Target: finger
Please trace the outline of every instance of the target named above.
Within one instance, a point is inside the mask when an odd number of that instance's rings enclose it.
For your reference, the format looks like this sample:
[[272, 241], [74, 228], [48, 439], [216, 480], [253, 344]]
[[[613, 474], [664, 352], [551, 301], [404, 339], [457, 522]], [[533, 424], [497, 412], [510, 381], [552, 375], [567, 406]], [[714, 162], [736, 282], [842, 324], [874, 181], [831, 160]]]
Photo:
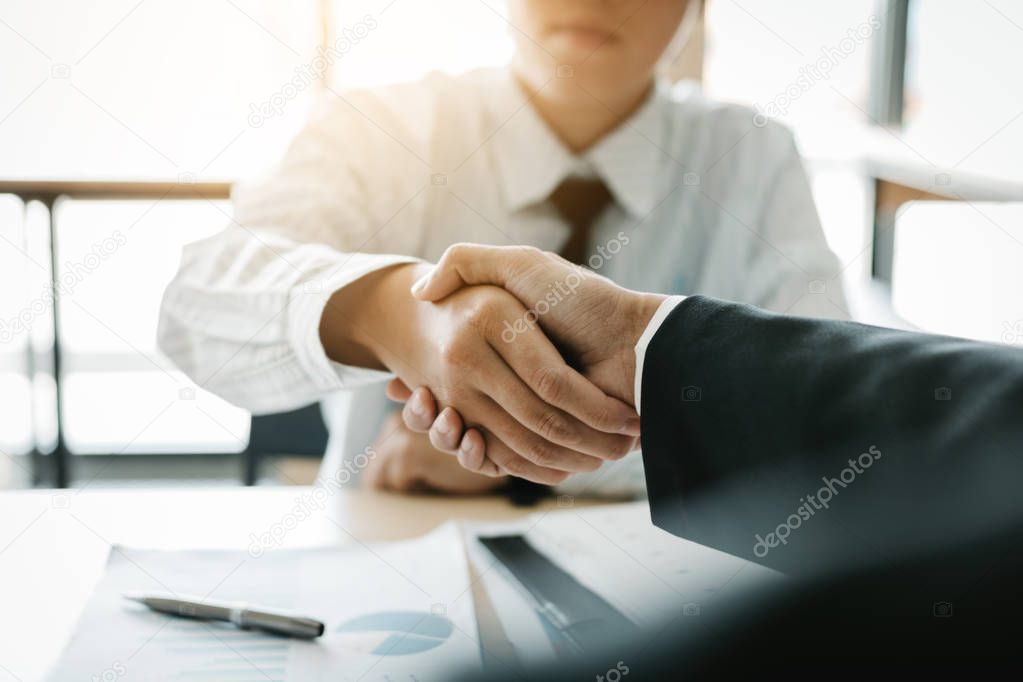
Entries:
[[[632, 436], [607, 433], [594, 429], [546, 401], [538, 392], [543, 392], [562, 401], [569, 400], [564, 393], [572, 385], [562, 378], [566, 372], [574, 372], [564, 362], [548, 339], [538, 330], [526, 338], [507, 344], [499, 339], [491, 339], [495, 332], [486, 330], [486, 335], [497, 365], [483, 359], [486, 368], [496, 380], [487, 382], [486, 391], [509, 414], [525, 427], [544, 440], [586, 455], [603, 459], [618, 459], [628, 453]], [[519, 373], [532, 376], [533, 387]], [[615, 402], [593, 387], [599, 397]], [[499, 434], [512, 449], [519, 449]], [[508, 358], [501, 356], [499, 352], [507, 353]], [[536, 462], [547, 466], [551, 463]], [[628, 412], [632, 410], [621, 404]], [[531, 459], [525, 451], [521, 453]]]
[[490, 345], [483, 345], [472, 361], [473, 375], [486, 377], [485, 384], [474, 388], [475, 396], [454, 404], [471, 423], [484, 424], [510, 447], [532, 461], [545, 466], [553, 466], [553, 462], [536, 461], [548, 454], [561, 453], [565, 459], [558, 468], [574, 471], [588, 470], [595, 466], [584, 461], [593, 457], [570, 449], [582, 439], [573, 431], [567, 415], [543, 403], [519, 378]]
[[437, 413], [437, 405], [432, 393], [427, 387], [418, 387], [411, 395], [402, 410], [402, 418], [406, 426], [411, 430], [418, 433], [424, 433], [428, 431], [435, 420]]
[[[498, 475], [507, 474], [545, 485], [557, 485], [563, 482], [568, 476], [568, 472], [538, 465], [524, 458], [491, 433], [484, 431], [482, 445], [487, 454], [480, 466], [479, 471], [492, 471], [496, 469]], [[459, 461], [462, 462], [462, 453], [460, 449]]]
[[499, 475], [499, 470], [495, 464], [486, 458], [486, 443], [482, 433], [477, 429], [471, 428], [464, 431], [457, 453], [458, 460], [463, 467], [470, 470], [484, 472], [493, 472], [486, 475]]
[[516, 271], [517, 259], [524, 251], [538, 251], [530, 247], [502, 247], [471, 244], [456, 244], [448, 247], [432, 271], [413, 284], [411, 291], [414, 297], [426, 301], [436, 301], [467, 285], [474, 284], [491, 284], [504, 287], [509, 277]]
[[495, 464], [488, 461], [485, 455], [486, 451], [486, 445], [484, 437], [478, 429], [473, 428], [465, 431], [457, 453], [458, 462], [466, 469], [489, 475], [497, 475], [499, 471]]
[[[600, 458], [588, 455], [558, 444], [527, 429], [505, 409], [506, 403], [500, 400], [496, 394], [493, 398], [482, 394], [474, 400], [474, 412], [480, 416], [478, 423], [487, 425], [486, 431], [491, 433], [512, 451], [531, 463], [545, 469], [555, 469], [566, 472], [583, 472], [596, 470], [602, 462]], [[515, 475], [520, 475], [515, 471], [507, 471]], [[488, 453], [492, 454], [488, 441]]]
[[464, 424], [460, 414], [454, 408], [446, 407], [434, 422], [429, 431], [430, 442], [436, 449], [449, 454], [455, 454], [462, 439]]
[[385, 393], [389, 399], [398, 402], [406, 402], [413, 393], [404, 382], [399, 378], [395, 377], [386, 386]]
[[[509, 333], [510, 327], [505, 327], [496, 338], [488, 337], [488, 341], [530, 389], [544, 402], [560, 409], [575, 418], [572, 423], [585, 438], [581, 444], [591, 446], [587, 453], [602, 456], [608, 452], [623, 454], [620, 450], [628, 440], [625, 436], [639, 436], [640, 427], [638, 414], [626, 403], [607, 395], [566, 363], [554, 345], [536, 325], [526, 324], [521, 335]], [[619, 434], [624, 437], [598, 435], [595, 430], [606, 434]]]

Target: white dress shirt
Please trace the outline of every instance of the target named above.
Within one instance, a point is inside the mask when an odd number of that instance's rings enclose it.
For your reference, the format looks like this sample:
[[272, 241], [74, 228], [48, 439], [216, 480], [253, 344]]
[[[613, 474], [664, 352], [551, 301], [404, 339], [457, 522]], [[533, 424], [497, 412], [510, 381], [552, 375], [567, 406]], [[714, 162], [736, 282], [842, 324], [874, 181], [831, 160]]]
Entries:
[[[330, 294], [377, 268], [417, 259], [435, 261], [450, 243], [529, 244], [557, 252], [570, 233], [546, 198], [567, 176], [596, 174], [608, 185], [614, 201], [597, 220], [591, 234], [589, 266], [627, 288], [671, 294], [704, 294], [798, 314], [847, 318], [837, 262], [824, 239], [801, 160], [789, 130], [772, 122], [758, 128], [750, 108], [706, 100], [694, 86], [659, 84], [633, 116], [580, 157], [569, 152], [543, 122], [506, 69], [492, 69], [455, 76], [432, 75], [419, 82], [327, 96], [271, 176], [236, 186], [234, 221], [221, 232], [184, 248], [179, 272], [164, 294], [159, 331], [159, 346], [198, 384], [255, 413], [283, 411], [345, 392], [351, 414], [341, 442], [337, 437], [346, 419], [327, 401], [326, 416], [333, 435], [328, 470], [373, 443], [384, 406], [381, 372], [342, 365], [327, 358], [318, 335], [320, 317]], [[570, 478], [566, 489], [614, 494], [644, 489], [639, 456], [631, 456], [591, 474]]]

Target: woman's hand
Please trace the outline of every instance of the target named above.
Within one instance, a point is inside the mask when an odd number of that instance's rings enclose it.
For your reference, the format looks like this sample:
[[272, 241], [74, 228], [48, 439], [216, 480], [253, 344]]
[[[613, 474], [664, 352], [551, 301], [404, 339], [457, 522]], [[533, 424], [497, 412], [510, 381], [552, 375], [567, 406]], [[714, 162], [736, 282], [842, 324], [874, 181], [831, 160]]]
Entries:
[[433, 447], [426, 435], [413, 432], [406, 427], [399, 414], [392, 414], [387, 419], [373, 448], [377, 454], [363, 473], [362, 482], [363, 487], [403, 492], [437, 492], [468, 495], [489, 493], [504, 485], [507, 480], [503, 477], [491, 477], [472, 472], [461, 466], [456, 458]]
[[[526, 307], [502, 288], [487, 286], [465, 288], [434, 304], [415, 300], [409, 292], [412, 282], [429, 270], [428, 266], [404, 265], [376, 272], [336, 292], [321, 320], [321, 338], [329, 356], [340, 362], [388, 368], [409, 387], [427, 386], [439, 404], [456, 408], [467, 424], [479, 429], [477, 436], [484, 438], [488, 458], [504, 472], [541, 483], [558, 484], [571, 472], [596, 470], [604, 459], [618, 459], [630, 451], [638, 426], [638, 416], [626, 403], [608, 396], [565, 363], [557, 349], [535, 324], [509, 341], [501, 333], [526, 315]], [[497, 476], [498, 470], [480, 471]]]

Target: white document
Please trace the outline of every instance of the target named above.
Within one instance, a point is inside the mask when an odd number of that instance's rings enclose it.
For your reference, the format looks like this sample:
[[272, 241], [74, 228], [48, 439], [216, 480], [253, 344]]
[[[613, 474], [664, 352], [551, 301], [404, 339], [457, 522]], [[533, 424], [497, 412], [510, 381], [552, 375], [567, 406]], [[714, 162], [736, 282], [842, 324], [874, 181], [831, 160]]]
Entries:
[[541, 512], [515, 523], [475, 524], [465, 526], [468, 555], [510, 641], [527, 645], [515, 648], [522, 660], [547, 660], [554, 655], [539, 617], [524, 604], [521, 589], [510, 590], [507, 584], [515, 579], [475, 538], [483, 536], [521, 534], [538, 550], [646, 632], [657, 635], [669, 621], [679, 617], [696, 617], [715, 600], [773, 581], [785, 580], [782, 574], [757, 564], [669, 534], [652, 524], [647, 501], [625, 504]]
[[643, 629], [656, 633], [667, 622], [681, 615], [697, 617], [703, 607], [716, 600], [785, 579], [781, 573], [744, 559], [675, 536], [654, 526], [650, 518], [649, 505], [646, 501], [621, 505], [592, 507], [538, 515], [526, 536], [533, 546]]
[[[70, 643], [48, 679], [55, 681], [93, 679], [108, 681], [211, 680], [234, 682], [300, 680], [423, 682], [450, 679], [453, 670], [479, 670], [480, 662], [477, 625], [464, 552], [458, 528], [451, 524], [413, 541], [310, 549], [270, 551], [255, 557], [244, 551], [156, 551], [113, 547], [107, 569], [84, 613]], [[213, 600], [238, 601], [284, 609], [321, 620], [326, 624], [326, 634], [315, 640], [303, 641], [237, 629], [227, 624], [195, 621], [152, 612], [122, 598], [129, 591], [199, 595]]]

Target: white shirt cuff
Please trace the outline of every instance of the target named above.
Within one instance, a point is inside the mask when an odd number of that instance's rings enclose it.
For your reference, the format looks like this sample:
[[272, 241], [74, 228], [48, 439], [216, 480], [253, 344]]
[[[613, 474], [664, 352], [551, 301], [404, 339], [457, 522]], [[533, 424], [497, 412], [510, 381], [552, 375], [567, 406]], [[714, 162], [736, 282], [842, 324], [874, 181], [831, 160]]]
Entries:
[[655, 312], [635, 347], [636, 359], [634, 387], [634, 396], [636, 412], [640, 414], [641, 390], [645, 353], [650, 342], [664, 321], [674, 308], [686, 298], [685, 296], [670, 296], [664, 300]]
[[349, 255], [343, 265], [327, 276], [309, 280], [292, 292], [288, 313], [288, 335], [298, 361], [318, 389], [327, 392], [362, 385], [389, 378], [390, 373], [377, 370], [346, 365], [331, 360], [323, 347], [319, 332], [321, 317], [330, 298], [336, 291], [377, 270], [398, 264], [420, 262], [420, 259], [407, 256], [357, 253]]

